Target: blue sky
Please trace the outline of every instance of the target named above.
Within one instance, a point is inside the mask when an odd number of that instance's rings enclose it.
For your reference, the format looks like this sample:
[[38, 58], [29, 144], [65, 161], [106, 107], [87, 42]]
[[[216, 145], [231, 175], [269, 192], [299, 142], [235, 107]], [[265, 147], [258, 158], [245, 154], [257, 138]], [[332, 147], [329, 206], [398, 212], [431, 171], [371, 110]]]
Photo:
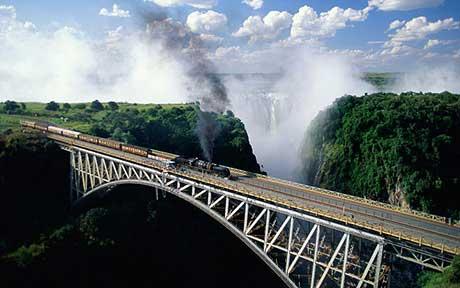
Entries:
[[[90, 38], [96, 41], [105, 37], [109, 31], [122, 27], [125, 32], [140, 29], [142, 21], [138, 17], [140, 11], [160, 11], [172, 18], [179, 21], [210, 42], [208, 46], [211, 57], [218, 62], [223, 57], [248, 58], [246, 54], [273, 49], [289, 49], [295, 46], [302, 46], [347, 56], [364, 70], [399, 71], [414, 63], [448, 63], [460, 61], [460, 0], [338, 0], [334, 1], [318, 0], [293, 0], [289, 1], [261, 0], [247, 0], [248, 4], [235, 0], [148, 0], [114, 1], [104, 0], [56, 1], [0, 0], [0, 7], [14, 7], [17, 21], [33, 23], [38, 30], [48, 31], [66, 26], [81, 30]], [[388, 31], [391, 22], [399, 20], [400, 25]], [[193, 24], [187, 20], [193, 12], [195, 16]], [[299, 10], [303, 7], [308, 13], [301, 14]], [[100, 13], [104, 7], [108, 13]], [[315, 18], [311, 18], [311, 13], [315, 13]], [[118, 5], [115, 12], [113, 4]], [[273, 11], [281, 12], [274, 15]]]

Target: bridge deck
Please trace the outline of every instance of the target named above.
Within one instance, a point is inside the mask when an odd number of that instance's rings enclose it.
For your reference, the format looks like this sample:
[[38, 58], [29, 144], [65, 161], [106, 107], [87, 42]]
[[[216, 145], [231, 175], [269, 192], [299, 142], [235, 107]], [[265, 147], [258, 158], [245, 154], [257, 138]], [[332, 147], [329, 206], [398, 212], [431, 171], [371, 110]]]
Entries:
[[[444, 223], [438, 218], [423, 214], [404, 210], [384, 204], [379, 204], [372, 201], [360, 200], [355, 197], [341, 196], [337, 193], [295, 183], [235, 169], [232, 169], [232, 175], [238, 176], [230, 180], [195, 172], [184, 173], [176, 170], [168, 170], [168, 172], [182, 175], [198, 181], [266, 200], [281, 205], [286, 206], [330, 219], [370, 230], [393, 238], [402, 239], [421, 246], [429, 247], [455, 254], [460, 254], [460, 227]], [[49, 133], [48, 137], [66, 145], [73, 145], [143, 165], [155, 165], [154, 161], [117, 150]], [[159, 151], [156, 151], [159, 156], [170, 160], [177, 155]]]

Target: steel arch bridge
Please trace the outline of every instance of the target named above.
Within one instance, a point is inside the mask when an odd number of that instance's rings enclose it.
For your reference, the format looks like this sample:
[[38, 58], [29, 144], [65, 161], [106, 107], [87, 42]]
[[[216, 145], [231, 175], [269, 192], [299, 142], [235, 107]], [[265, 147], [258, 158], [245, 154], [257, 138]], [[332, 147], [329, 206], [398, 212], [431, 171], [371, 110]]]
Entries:
[[339, 287], [380, 287], [385, 274], [384, 268], [382, 264], [384, 241], [382, 237], [272, 204], [268, 202], [224, 190], [150, 167], [147, 167], [77, 147], [65, 147], [64, 149], [70, 152], [71, 175], [71, 199], [73, 203], [78, 203], [94, 193], [123, 184], [138, 184], [152, 187], [157, 196], [162, 191], [183, 199], [203, 211], [225, 227], [241, 240], [275, 272], [288, 287], [329, 287], [333, 285]]

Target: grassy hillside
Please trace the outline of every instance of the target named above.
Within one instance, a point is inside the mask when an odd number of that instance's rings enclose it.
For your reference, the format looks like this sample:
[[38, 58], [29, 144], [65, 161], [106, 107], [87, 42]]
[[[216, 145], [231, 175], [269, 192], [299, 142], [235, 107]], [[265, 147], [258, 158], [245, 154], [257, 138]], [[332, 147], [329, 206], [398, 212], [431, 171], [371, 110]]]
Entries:
[[[14, 131], [20, 128], [19, 119], [30, 119], [48, 121], [60, 126], [103, 137], [112, 138], [124, 142], [157, 149], [191, 157], [203, 157], [197, 133], [197, 106], [193, 104], [167, 104], [163, 105], [149, 104], [109, 103], [100, 103], [96, 101], [91, 103], [67, 104], [57, 103], [53, 105], [41, 103], [17, 103], [7, 102], [0, 104], [0, 132], [10, 129]], [[254, 172], [260, 172], [260, 168], [253, 153], [244, 125], [240, 120], [234, 117], [232, 112], [228, 111], [225, 115], [211, 114], [210, 116], [218, 121], [219, 134], [215, 141], [213, 161]]]
[[301, 178], [307, 183], [334, 190], [404, 206], [432, 213], [459, 218], [460, 212], [460, 202], [455, 200], [460, 186], [460, 96], [445, 92], [440, 94], [404, 93], [400, 95], [385, 93], [380, 93], [361, 97], [347, 96], [339, 99], [331, 106], [316, 117], [309, 127], [302, 153], [304, 167]]
[[132, 110], [137, 110], [144, 111], [156, 107], [160, 107], [166, 110], [174, 108], [179, 108], [189, 106], [186, 104], [164, 104], [160, 105], [154, 104], [143, 104], [121, 103], [117, 103], [119, 108], [113, 110], [109, 108], [107, 103], [102, 103], [105, 109], [101, 110], [95, 110], [91, 108], [91, 103], [71, 103], [69, 110], [63, 107], [64, 103], [59, 103], [59, 109], [55, 111], [45, 109], [46, 103], [27, 102], [25, 103], [16, 103], [25, 105], [25, 109], [20, 108], [12, 113], [5, 112], [5, 103], [0, 103], [0, 132], [10, 129], [18, 130], [20, 119], [28, 118], [48, 121], [61, 126], [87, 133], [90, 132], [91, 124], [102, 119], [108, 114], [114, 111], [124, 112]]

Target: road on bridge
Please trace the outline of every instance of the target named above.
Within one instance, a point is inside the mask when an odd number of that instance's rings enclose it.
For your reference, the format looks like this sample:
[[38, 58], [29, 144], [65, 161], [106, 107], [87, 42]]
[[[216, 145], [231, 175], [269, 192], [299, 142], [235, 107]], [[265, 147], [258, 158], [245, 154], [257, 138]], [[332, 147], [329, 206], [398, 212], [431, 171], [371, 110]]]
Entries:
[[[231, 169], [233, 175], [232, 179], [226, 179], [202, 173], [190, 171], [185, 174], [181, 171], [168, 169], [167, 173], [173, 173], [222, 188], [229, 189], [244, 194], [270, 201], [280, 205], [286, 206], [312, 214], [318, 215], [327, 219], [344, 222], [348, 225], [353, 225], [370, 230], [394, 239], [402, 239], [418, 245], [431, 247], [454, 254], [460, 254], [460, 227], [444, 223], [435, 217], [421, 213], [405, 210], [385, 204], [367, 200], [317, 188], [236, 169]], [[48, 134], [48, 137], [64, 144], [74, 145], [100, 153], [143, 165], [150, 165], [155, 168], [160, 166], [153, 160], [138, 156], [121, 151], [57, 135]], [[176, 155], [169, 153], [154, 150], [158, 156], [167, 160], [173, 159]]]

